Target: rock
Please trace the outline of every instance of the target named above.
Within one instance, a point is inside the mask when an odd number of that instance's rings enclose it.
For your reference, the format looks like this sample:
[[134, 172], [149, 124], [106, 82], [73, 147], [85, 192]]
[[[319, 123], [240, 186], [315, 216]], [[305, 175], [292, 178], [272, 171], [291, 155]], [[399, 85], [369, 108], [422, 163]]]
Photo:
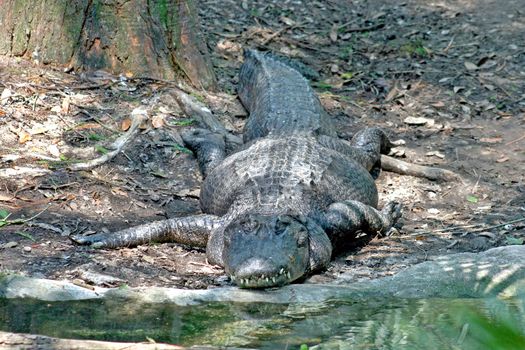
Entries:
[[8, 242], [4, 244], [0, 245], [0, 248], [13, 248], [19, 245], [18, 244], [18, 243], [14, 241], [10, 241], [12, 242]]
[[218, 288], [203, 290], [186, 290], [156, 287], [130, 288], [105, 288], [95, 287], [91, 290], [63, 281], [57, 281], [10, 275], [0, 276], [0, 298], [31, 298], [49, 301], [60, 301], [105, 298], [109, 299], [122, 298], [134, 302], [157, 303], [173, 303], [179, 305], [190, 305], [211, 302], [233, 302], [296, 303], [321, 302], [330, 299], [359, 299], [375, 297], [386, 298], [390, 297], [403, 298], [472, 298], [497, 296], [504, 297], [525, 296], [525, 245], [496, 247], [481, 253], [462, 253], [448, 255], [412, 266], [393, 276], [369, 280], [348, 284], [337, 280], [330, 284], [295, 284], [267, 290], [248, 290], [231, 287]]

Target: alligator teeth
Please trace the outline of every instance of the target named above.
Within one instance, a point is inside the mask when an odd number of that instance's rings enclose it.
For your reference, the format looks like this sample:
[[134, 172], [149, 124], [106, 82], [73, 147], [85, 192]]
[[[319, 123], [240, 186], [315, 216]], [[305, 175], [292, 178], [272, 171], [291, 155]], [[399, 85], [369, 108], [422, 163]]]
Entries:
[[265, 280], [268, 284], [269, 281], [269, 278], [267, 276]]
[[291, 278], [291, 276], [290, 272], [286, 272], [288, 273], [286, 274], [288, 278]]
[[281, 268], [279, 274], [283, 274], [284, 272], [284, 268]]
[[230, 279], [232, 282], [235, 281], [235, 276], [230, 276]]
[[265, 275], [264, 274], [259, 278], [264, 279], [265, 279]]
[[272, 281], [275, 285], [276, 281], [276, 278], [274, 277], [272, 277]]

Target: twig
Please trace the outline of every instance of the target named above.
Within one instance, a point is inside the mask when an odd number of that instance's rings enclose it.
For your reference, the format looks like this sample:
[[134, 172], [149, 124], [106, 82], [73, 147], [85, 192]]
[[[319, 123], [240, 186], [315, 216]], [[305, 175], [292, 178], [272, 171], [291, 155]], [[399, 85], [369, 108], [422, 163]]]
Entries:
[[284, 33], [284, 32], [293, 28], [293, 26], [286, 26], [275, 32], [265, 39], [261, 44], [261, 46], [265, 46], [275, 38], [279, 36]]
[[11, 213], [1, 220], [0, 221], [1, 225], [0, 227], [8, 225], [14, 225], [23, 224], [36, 218], [39, 216], [49, 208], [51, 204], [48, 204], [45, 208], [36, 214], [31, 217], [27, 219], [23, 219], [7, 220], [11, 214]]
[[356, 27], [350, 28], [345, 30], [345, 33], [358, 32], [367, 32], [383, 28], [386, 25], [383, 23], [379, 23], [373, 25], [362, 27]]
[[506, 143], [505, 145], [507, 146], [520, 141], [524, 139], [525, 139], [525, 135], [522, 136], [516, 139]]
[[476, 228], [469, 233], [483, 232], [482, 231], [498, 228], [503, 226], [520, 222], [525, 221], [525, 217], [517, 219], [513, 220], [499, 224], [486, 227], [479, 227], [484, 224], [473, 224], [469, 225], [457, 226], [441, 229], [430, 231], [425, 231], [415, 232], [408, 235], [409, 236], [417, 236], [427, 234], [437, 234], [439, 235], [448, 234], [452, 231], [456, 231], [463, 230], [471, 228]]
[[449, 170], [414, 164], [406, 162], [400, 160], [386, 155], [381, 155], [381, 168], [385, 170], [405, 175], [409, 175], [426, 178], [430, 180], [455, 181], [461, 180], [461, 177], [457, 174]]
[[111, 146], [114, 150], [107, 153], [98, 158], [93, 159], [89, 161], [73, 164], [67, 167], [71, 170], [86, 170], [91, 169], [104, 163], [114, 158], [129, 142], [138, 132], [139, 126], [148, 118], [145, 110], [139, 108], [135, 108], [131, 114], [132, 123], [128, 131], [122, 135], [113, 142]]
[[450, 49], [452, 46], [455, 39], [455, 36], [453, 36], [447, 46], [447, 47], [442, 50], [444, 52], [442, 53], [447, 53]]

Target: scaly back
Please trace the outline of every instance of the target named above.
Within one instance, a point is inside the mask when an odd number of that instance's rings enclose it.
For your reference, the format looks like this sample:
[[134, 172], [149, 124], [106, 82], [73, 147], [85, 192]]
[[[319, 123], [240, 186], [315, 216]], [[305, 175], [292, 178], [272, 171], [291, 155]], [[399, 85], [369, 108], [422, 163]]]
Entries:
[[263, 53], [253, 50], [246, 50], [244, 56], [244, 62], [241, 68], [239, 78], [239, 95], [242, 102], [249, 112], [250, 116], [245, 126], [244, 135], [244, 142], [270, 135], [281, 135], [286, 136], [299, 133], [310, 133], [314, 135], [335, 135], [333, 128], [317, 97], [306, 79], [296, 70], [281, 62], [267, 53]]

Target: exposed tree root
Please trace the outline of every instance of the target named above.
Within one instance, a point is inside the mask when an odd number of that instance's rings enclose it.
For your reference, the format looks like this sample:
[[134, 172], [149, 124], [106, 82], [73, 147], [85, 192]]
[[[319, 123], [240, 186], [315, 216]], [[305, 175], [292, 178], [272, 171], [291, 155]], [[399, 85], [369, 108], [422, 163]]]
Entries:
[[112, 143], [112, 145], [108, 147], [113, 150], [97, 158], [84, 162], [72, 164], [67, 169], [74, 170], [86, 170], [91, 169], [104, 163], [114, 158], [133, 138], [138, 132], [139, 126], [148, 118], [145, 110], [137, 108], [132, 111], [131, 116], [132, 123], [128, 131]]
[[414, 164], [403, 161], [386, 155], [381, 155], [381, 169], [405, 175], [408, 175], [426, 178], [430, 180], [449, 181], [461, 181], [461, 177], [457, 174], [449, 170]]

